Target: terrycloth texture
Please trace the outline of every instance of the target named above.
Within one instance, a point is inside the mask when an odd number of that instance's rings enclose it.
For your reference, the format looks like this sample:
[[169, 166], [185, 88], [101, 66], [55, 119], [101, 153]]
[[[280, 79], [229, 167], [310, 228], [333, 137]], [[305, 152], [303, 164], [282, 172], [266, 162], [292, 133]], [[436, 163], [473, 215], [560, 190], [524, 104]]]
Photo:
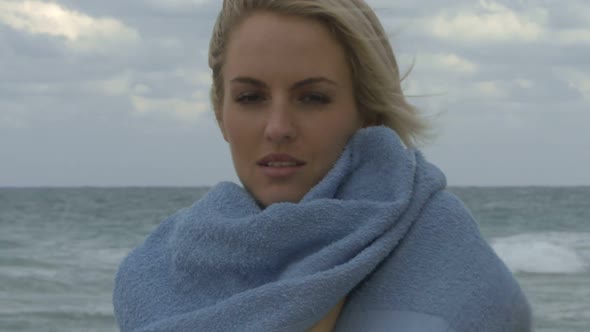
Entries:
[[354, 135], [333, 168], [299, 203], [277, 203], [262, 210], [247, 191], [232, 183], [220, 183], [191, 207], [182, 210], [165, 221], [137, 248], [122, 263], [117, 274], [113, 300], [117, 321], [123, 331], [305, 331], [326, 315], [342, 298], [348, 297], [335, 331], [530, 331], [530, 309], [518, 285], [508, 270], [483, 240], [470, 214], [455, 197], [445, 191], [445, 176], [416, 150], [405, 149], [397, 135], [386, 127], [373, 127], [361, 130]]

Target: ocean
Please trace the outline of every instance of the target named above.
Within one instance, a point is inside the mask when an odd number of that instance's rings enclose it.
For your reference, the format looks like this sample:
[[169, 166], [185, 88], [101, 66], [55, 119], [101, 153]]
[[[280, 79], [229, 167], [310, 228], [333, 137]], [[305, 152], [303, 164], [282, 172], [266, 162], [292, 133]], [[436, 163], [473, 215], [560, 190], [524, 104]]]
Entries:
[[[117, 331], [111, 305], [111, 296], [114, 275], [119, 263], [132, 248], [140, 243], [156, 225], [177, 210], [191, 204], [206, 192], [206, 188], [0, 188], [0, 331]], [[519, 280], [533, 307], [535, 331], [590, 331], [590, 187], [543, 188], [539, 187], [505, 188], [467, 187], [449, 189], [464, 200], [478, 221], [483, 234]]]

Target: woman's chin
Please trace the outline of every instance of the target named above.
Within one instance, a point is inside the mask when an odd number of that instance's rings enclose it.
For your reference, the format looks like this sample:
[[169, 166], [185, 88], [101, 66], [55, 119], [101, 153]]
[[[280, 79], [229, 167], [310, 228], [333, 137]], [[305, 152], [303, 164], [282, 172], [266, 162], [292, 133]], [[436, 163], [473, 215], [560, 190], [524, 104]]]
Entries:
[[285, 188], [281, 190], [266, 190], [262, 192], [255, 193], [254, 196], [261, 207], [264, 208], [277, 203], [297, 203], [304, 197], [305, 193], [300, 193], [300, 190]]

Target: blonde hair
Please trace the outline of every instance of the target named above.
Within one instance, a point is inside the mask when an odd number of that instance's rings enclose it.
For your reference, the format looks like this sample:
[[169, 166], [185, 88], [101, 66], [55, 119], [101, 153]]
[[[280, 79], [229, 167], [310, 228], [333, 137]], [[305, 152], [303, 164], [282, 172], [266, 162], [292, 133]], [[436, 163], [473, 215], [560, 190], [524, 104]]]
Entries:
[[398, 134], [406, 146], [411, 147], [415, 146], [427, 136], [426, 132], [429, 128], [426, 120], [419, 116], [416, 108], [408, 103], [402, 91], [400, 72], [393, 51], [386, 34], [374, 11], [362, 0], [224, 0], [222, 9], [217, 19], [210, 42], [209, 55], [209, 65], [212, 70], [213, 82], [210, 95], [213, 107], [218, 117], [223, 97], [223, 85], [222, 70], [224, 62], [224, 55], [231, 30], [250, 13], [263, 10], [285, 15], [292, 15], [319, 20], [338, 38], [346, 52], [352, 75], [356, 103], [365, 118], [376, 125], [383, 125], [391, 128]]

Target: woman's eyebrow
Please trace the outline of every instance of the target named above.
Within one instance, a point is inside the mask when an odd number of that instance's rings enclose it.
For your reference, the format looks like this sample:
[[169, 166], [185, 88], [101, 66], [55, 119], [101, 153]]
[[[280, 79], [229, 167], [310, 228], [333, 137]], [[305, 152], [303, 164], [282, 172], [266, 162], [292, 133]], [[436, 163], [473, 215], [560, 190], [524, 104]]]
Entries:
[[[314, 84], [319, 83], [327, 83], [331, 85], [338, 86], [336, 82], [324, 77], [311, 77], [295, 83], [291, 86], [290, 90], [293, 90], [301, 88], [305, 86]], [[231, 80], [231, 83], [236, 83], [249, 84], [261, 88], [268, 88], [268, 85], [262, 81], [251, 77], [244, 77], [240, 76], [235, 78]]]
[[323, 77], [313, 77], [298, 82], [294, 84], [291, 88], [291, 90], [297, 89], [303, 87], [307, 85], [310, 85], [318, 83], [327, 83], [331, 85], [337, 86], [339, 85], [335, 82], [327, 78]]
[[249, 77], [236, 77], [229, 82], [233, 83], [237, 83], [248, 84], [253, 85], [257, 87], [266, 88], [267, 86], [267, 84], [259, 80]]

